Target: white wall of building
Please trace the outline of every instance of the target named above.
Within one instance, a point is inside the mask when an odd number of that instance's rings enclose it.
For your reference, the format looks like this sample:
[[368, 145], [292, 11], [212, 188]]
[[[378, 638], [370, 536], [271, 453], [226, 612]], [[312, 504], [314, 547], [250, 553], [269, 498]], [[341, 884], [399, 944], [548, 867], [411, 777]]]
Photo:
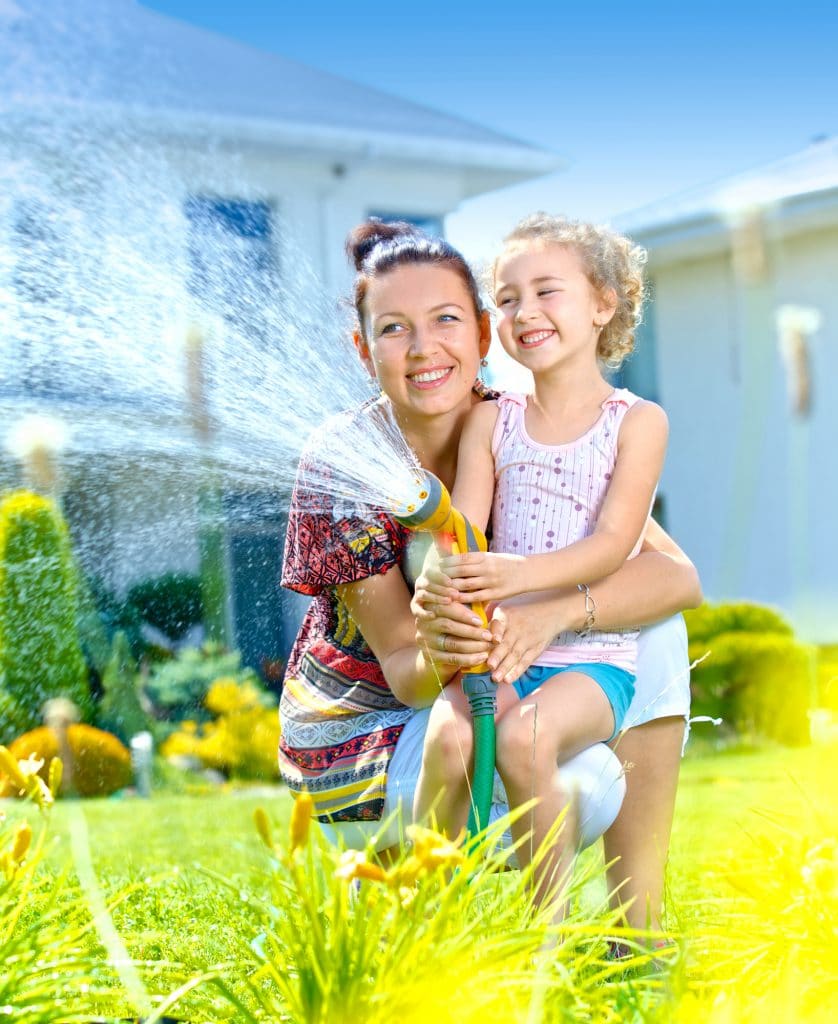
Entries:
[[[820, 640], [838, 638], [838, 536], [833, 526], [838, 500], [838, 463], [834, 446], [838, 431], [838, 405], [832, 397], [831, 380], [838, 355], [838, 231], [835, 227], [768, 239], [768, 277], [753, 284], [736, 275], [729, 250], [695, 259], [653, 262], [655, 300], [651, 311], [657, 343], [661, 397], [671, 422], [671, 441], [662, 485], [671, 532], [698, 565], [708, 600], [760, 600], [779, 608], [791, 618], [801, 635]], [[809, 415], [799, 416], [790, 409], [786, 364], [780, 350], [776, 318], [779, 307], [790, 304], [818, 309], [823, 321], [809, 342], [813, 398]]]

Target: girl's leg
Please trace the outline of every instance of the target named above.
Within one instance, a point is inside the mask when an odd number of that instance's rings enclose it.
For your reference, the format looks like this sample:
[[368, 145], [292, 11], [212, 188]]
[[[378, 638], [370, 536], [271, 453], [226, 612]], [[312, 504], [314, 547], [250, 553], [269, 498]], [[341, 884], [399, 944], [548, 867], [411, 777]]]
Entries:
[[606, 873], [614, 907], [621, 907], [626, 924], [637, 929], [661, 929], [665, 870], [670, 840], [685, 724], [684, 717], [666, 717], [635, 726], [619, 736], [613, 745], [620, 759], [629, 766], [626, 775], [626, 793], [619, 815], [604, 837], [605, 862], [615, 861]]
[[[473, 767], [473, 723], [468, 700], [458, 680], [446, 686], [432, 707], [424, 744], [422, 763], [413, 808], [413, 821], [431, 824], [453, 838], [466, 827], [470, 805], [470, 780]], [[497, 694], [498, 716], [519, 699], [512, 686], [499, 686]]]
[[[516, 851], [522, 867], [530, 863], [567, 804], [567, 797], [561, 786], [561, 770], [555, 767], [591, 745], [610, 737], [614, 728], [614, 715], [610, 704], [602, 689], [589, 676], [573, 671], [566, 671], [550, 679], [500, 717], [497, 732], [497, 764], [512, 809], [536, 798], [536, 804], [529, 813], [517, 819], [512, 828], [514, 839], [525, 840]], [[551, 847], [543, 851], [534, 881], [536, 901], [542, 905], [549, 899], [557, 883], [568, 873], [573, 861], [576, 842], [575, 829], [567, 821]], [[564, 911], [563, 901], [559, 900], [555, 917], [560, 918]]]

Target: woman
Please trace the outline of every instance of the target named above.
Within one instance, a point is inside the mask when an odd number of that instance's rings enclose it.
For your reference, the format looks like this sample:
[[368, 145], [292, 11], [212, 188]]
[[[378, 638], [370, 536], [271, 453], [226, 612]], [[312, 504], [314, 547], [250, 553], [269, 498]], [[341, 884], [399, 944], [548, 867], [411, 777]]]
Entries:
[[[399, 838], [397, 828], [381, 829], [392, 813], [412, 803], [427, 718], [413, 710], [430, 706], [444, 684], [461, 668], [480, 664], [491, 642], [493, 661], [503, 673], [517, 670], [543, 639], [578, 620], [580, 595], [557, 595], [528, 607], [526, 616], [513, 608], [497, 610], [492, 631], [476, 630], [465, 613], [415, 619], [411, 607], [413, 566], [422, 566], [422, 538], [410, 534], [385, 515], [332, 513], [327, 498], [307, 495], [303, 462], [289, 520], [282, 585], [314, 597], [291, 654], [280, 706], [282, 726], [279, 767], [291, 790], [307, 789], [315, 800], [315, 812], [330, 835], [340, 831], [347, 845], [361, 845], [374, 836], [376, 848], [383, 852]], [[425, 237], [408, 225], [385, 225], [371, 220], [352, 231], [346, 246], [356, 268], [354, 302], [357, 318], [355, 341], [360, 357], [390, 403], [398, 424], [423, 466], [451, 488], [455, 476], [459, 437], [466, 414], [484, 395], [477, 381], [480, 362], [488, 350], [491, 330], [473, 274], [462, 256], [444, 241]], [[668, 541], [669, 551], [648, 551], [600, 585], [596, 596], [598, 623], [653, 622], [700, 599], [693, 567]], [[669, 769], [663, 760], [649, 769], [654, 776]], [[668, 750], [679, 722], [666, 730]], [[669, 777], [674, 795], [677, 759]], [[623, 829], [631, 847], [632, 828]]]

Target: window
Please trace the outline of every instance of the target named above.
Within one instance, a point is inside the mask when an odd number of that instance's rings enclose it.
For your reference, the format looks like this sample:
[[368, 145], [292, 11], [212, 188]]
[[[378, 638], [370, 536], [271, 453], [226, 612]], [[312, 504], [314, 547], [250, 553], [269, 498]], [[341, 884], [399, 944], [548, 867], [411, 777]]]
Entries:
[[428, 234], [433, 236], [444, 237], [444, 227], [442, 217], [415, 215], [391, 212], [371, 211], [368, 216], [374, 217], [386, 222], [404, 221], [413, 225]]
[[276, 302], [278, 271], [275, 252], [272, 208], [268, 202], [194, 195], [186, 201], [185, 213], [189, 223], [189, 288], [204, 305], [254, 342], [266, 342], [266, 307]]

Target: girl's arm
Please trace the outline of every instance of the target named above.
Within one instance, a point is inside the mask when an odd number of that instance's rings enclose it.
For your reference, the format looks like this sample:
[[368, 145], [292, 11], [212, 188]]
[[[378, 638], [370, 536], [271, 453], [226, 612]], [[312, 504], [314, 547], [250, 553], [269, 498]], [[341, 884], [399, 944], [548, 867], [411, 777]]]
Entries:
[[643, 532], [664, 461], [668, 431], [667, 416], [657, 404], [643, 401], [630, 409], [621, 425], [615, 470], [592, 534], [555, 552], [530, 556], [469, 554], [445, 558], [440, 565], [458, 590], [471, 601], [491, 602], [520, 594], [561, 588], [600, 579], [616, 571], [627, 559]]
[[[446, 654], [439, 652], [440, 661], [436, 660], [434, 652], [417, 648], [416, 623], [410, 609], [411, 594], [399, 569], [394, 566], [389, 572], [337, 587], [336, 591], [375, 656], [392, 691], [401, 702], [411, 707], [423, 707], [431, 704], [440, 691], [460, 667], [446, 662]], [[473, 654], [467, 665], [479, 665], [485, 654]]]
[[485, 401], [475, 405], [466, 418], [461, 435], [458, 452], [457, 475], [451, 494], [453, 507], [462, 513], [471, 524], [485, 531], [490, 516], [494, 492], [494, 461], [491, 449], [491, 440], [498, 413], [497, 402]]
[[[473, 653], [485, 651], [495, 682], [513, 683], [535, 660], [561, 631], [584, 628], [586, 617], [584, 596], [574, 587], [553, 592], [532, 595], [523, 600], [502, 603], [495, 608], [490, 624], [495, 640], [488, 651], [482, 638], [483, 630], [477, 626], [467, 605], [438, 595], [427, 586], [428, 582], [420, 576], [412, 604], [419, 635], [434, 648], [439, 635], [449, 636], [447, 662], [459, 668], [468, 666]], [[697, 607], [704, 598], [696, 567], [682, 550], [654, 520], [650, 519], [641, 553], [628, 561], [615, 573], [589, 586], [596, 606], [594, 627], [611, 630], [650, 625], [687, 608]]]

